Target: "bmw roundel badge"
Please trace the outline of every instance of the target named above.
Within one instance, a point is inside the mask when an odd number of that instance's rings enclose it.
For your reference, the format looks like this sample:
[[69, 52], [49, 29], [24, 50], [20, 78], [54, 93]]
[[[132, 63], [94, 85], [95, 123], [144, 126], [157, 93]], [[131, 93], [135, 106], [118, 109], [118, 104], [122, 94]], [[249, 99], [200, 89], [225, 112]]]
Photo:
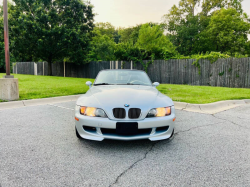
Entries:
[[131, 105], [126, 104], [123, 106], [128, 107]]

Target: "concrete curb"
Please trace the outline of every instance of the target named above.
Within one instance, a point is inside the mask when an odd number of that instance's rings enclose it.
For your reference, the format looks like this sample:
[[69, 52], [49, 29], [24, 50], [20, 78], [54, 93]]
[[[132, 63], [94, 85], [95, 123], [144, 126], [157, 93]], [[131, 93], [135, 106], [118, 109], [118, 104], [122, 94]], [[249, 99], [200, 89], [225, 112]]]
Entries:
[[[240, 106], [248, 104], [250, 104], [250, 99], [245, 99], [247, 100], [233, 100], [221, 101], [213, 103], [207, 104], [191, 104], [183, 102], [174, 102], [175, 106], [176, 109], [181, 110], [199, 113], [209, 114], [213, 114], [227, 110]], [[75, 101], [82, 95], [74, 95], [70, 96], [65, 96], [49, 98], [40, 99], [24, 100], [20, 101], [6, 102], [0, 103], [0, 112], [1, 110], [31, 106], [44, 105], [58, 103], [74, 101]]]
[[213, 103], [205, 104], [193, 104], [177, 102], [174, 102], [175, 106], [176, 109], [188, 111], [192, 112], [209, 114], [213, 114], [224, 111], [240, 106], [248, 104], [250, 104], [250, 100], [228, 100], [224, 101], [221, 101]]
[[38, 99], [25, 100], [19, 101], [6, 102], [0, 103], [0, 110], [10, 109], [14, 108], [18, 108], [22, 107], [31, 106], [44, 105], [58, 103], [74, 101], [75, 101], [82, 95], [73, 95], [71, 96], [64, 96], [48, 98]]

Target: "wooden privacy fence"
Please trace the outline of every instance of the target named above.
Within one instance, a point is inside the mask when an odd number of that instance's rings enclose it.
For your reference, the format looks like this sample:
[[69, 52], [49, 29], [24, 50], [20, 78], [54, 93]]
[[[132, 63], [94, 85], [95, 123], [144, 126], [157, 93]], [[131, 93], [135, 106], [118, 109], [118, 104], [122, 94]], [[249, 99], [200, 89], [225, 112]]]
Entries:
[[[216, 62], [212, 63], [208, 60], [203, 59], [199, 60], [200, 70], [192, 63], [196, 60], [190, 59], [182, 59], [178, 60], [174, 59], [165, 61], [166, 60], [156, 60], [147, 67], [147, 72], [153, 83], [154, 82], [173, 84], [205, 85], [225, 87], [250, 88], [250, 58], [229, 58], [227, 59], [218, 59]], [[109, 69], [133, 69], [144, 70], [143, 64], [138, 63], [115, 61], [104, 61], [100, 62], [91, 62], [87, 64], [79, 65], [71, 63], [54, 63], [52, 67], [52, 72], [53, 76], [64, 76], [68, 77], [91, 78], [95, 78], [100, 70]], [[45, 62], [32, 63], [26, 62], [19, 62], [14, 64], [13, 65], [13, 72], [21, 74], [30, 74], [34, 75], [36, 71], [38, 75], [47, 75], [47, 63]], [[143, 61], [145, 64], [150, 61]], [[35, 66], [37, 66], [37, 70], [35, 70]]]
[[17, 63], [13, 63], [12, 66], [13, 70], [12, 70], [14, 74], [22, 74], [39, 75], [48, 75], [48, 63], [46, 62], [15, 62]]

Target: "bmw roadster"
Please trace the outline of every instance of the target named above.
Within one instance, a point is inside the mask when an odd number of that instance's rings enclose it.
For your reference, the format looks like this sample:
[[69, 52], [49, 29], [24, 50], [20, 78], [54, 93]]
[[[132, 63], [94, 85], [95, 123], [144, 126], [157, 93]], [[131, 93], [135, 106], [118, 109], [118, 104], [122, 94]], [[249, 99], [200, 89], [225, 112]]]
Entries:
[[132, 140], [147, 139], [154, 141], [168, 139], [172, 138], [174, 134], [175, 109], [173, 101], [168, 97], [159, 92], [156, 88], [159, 84], [158, 82], [152, 83], [148, 76], [144, 71], [134, 70], [104, 70], [99, 72], [93, 85], [89, 81], [86, 83], [90, 88], [86, 94], [81, 96], [76, 102], [75, 115], [76, 137], [92, 140], [101, 141], [105, 139], [124, 140]]

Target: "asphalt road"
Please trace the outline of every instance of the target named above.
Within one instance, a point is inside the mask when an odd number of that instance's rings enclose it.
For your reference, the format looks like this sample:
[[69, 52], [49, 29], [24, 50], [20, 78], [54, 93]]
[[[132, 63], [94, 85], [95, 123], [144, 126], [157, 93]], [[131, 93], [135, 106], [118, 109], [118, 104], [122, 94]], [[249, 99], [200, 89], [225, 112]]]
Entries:
[[76, 138], [74, 126], [74, 102], [28, 107], [0, 111], [0, 187], [17, 186], [111, 186], [192, 186], [236, 186], [245, 187], [250, 186], [250, 104], [213, 115], [195, 113], [177, 110], [176, 132], [175, 137], [172, 141], [151, 142], [148, 140], [127, 142], [106, 140], [102, 142], [89, 141], [85, 140], [81, 141]]

